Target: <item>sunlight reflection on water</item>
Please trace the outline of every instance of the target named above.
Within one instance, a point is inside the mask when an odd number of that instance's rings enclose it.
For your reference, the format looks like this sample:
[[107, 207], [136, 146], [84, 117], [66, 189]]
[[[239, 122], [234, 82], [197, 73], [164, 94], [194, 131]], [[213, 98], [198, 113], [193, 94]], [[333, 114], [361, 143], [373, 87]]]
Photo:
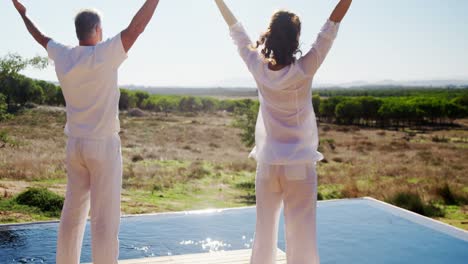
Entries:
[[[349, 200], [321, 203], [318, 208], [318, 242], [322, 263], [352, 263], [375, 264], [401, 263], [401, 259], [405, 257], [405, 263], [424, 264], [448, 263], [453, 264], [465, 264], [468, 257], [468, 242], [413, 222], [381, 208], [381, 205], [369, 200]], [[122, 218], [122, 227], [119, 235], [120, 243], [120, 259], [138, 259], [149, 257], [165, 256], [246, 249], [252, 247], [255, 225], [255, 207], [236, 210], [207, 210], [184, 213], [152, 215]], [[41, 224], [9, 226], [0, 226], [0, 264], [37, 263], [54, 264], [58, 223]], [[84, 263], [91, 262], [91, 236], [88, 222], [83, 247], [81, 261]], [[282, 216], [279, 226], [278, 248], [285, 251], [284, 220]], [[431, 220], [422, 219], [427, 222]]]
[[146, 257], [153, 257], [156, 255], [152, 252], [151, 251], [151, 247], [149, 246], [143, 246], [137, 247], [139, 246], [133, 246], [133, 249], [137, 251], [142, 252], [144, 253]]
[[210, 239], [212, 238], [207, 238], [204, 240], [199, 241], [187, 240], [182, 241], [178, 244], [183, 245], [190, 245], [201, 246], [202, 249], [206, 251], [211, 252], [223, 251], [232, 247], [231, 244], [225, 243], [223, 241], [215, 240]]

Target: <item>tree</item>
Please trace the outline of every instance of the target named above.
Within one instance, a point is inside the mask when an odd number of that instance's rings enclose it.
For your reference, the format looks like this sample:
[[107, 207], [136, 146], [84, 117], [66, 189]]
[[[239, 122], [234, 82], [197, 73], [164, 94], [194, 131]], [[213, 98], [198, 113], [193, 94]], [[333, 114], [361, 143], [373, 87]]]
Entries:
[[141, 108], [143, 108], [143, 101], [144, 101], [150, 97], [150, 94], [147, 92], [140, 91], [136, 91], [135, 94], [137, 100], [136, 101], [136, 107]]
[[443, 116], [444, 111], [443, 106], [441, 99], [432, 97], [415, 97], [408, 103], [415, 105], [419, 115], [423, 118], [428, 118], [433, 124], [438, 119], [440, 120]]
[[376, 98], [369, 96], [363, 96], [365, 97], [360, 97], [359, 96], [358, 101], [361, 105], [361, 109], [362, 113], [361, 116], [365, 121], [367, 126], [368, 125], [369, 125], [371, 120], [377, 120], [378, 118], [378, 112], [382, 104], [383, 103], [381, 99]]
[[127, 110], [133, 108], [135, 108], [137, 104], [137, 96], [132, 92], [126, 89], [120, 89], [120, 93], [119, 108], [121, 110]]
[[457, 118], [459, 118], [468, 117], [468, 94], [464, 94], [455, 98], [451, 101], [449, 102], [460, 107], [460, 109], [456, 111], [460, 111], [460, 112]]
[[19, 72], [25, 69], [30, 66], [40, 69], [44, 69], [48, 66], [48, 62], [47, 58], [41, 57], [38, 56], [30, 59], [26, 59], [22, 58], [19, 54], [14, 53], [10, 53], [0, 59], [0, 80], [9, 76], [14, 76], [19, 74]]
[[164, 97], [160, 97], [157, 102], [157, 106], [158, 110], [165, 113], [167, 117], [168, 113], [175, 111], [177, 108], [178, 102], [172, 98], [167, 97], [163, 96]]
[[64, 105], [64, 101], [62, 92], [60, 87], [52, 83], [46, 81], [40, 80], [39, 81], [35, 81], [38, 86], [40, 86], [43, 92], [44, 101], [43, 103], [47, 105]]
[[6, 102], [6, 96], [0, 93], [0, 121], [2, 121], [8, 118], [9, 116], [8, 111], [7, 113], [8, 106]]
[[20, 80], [18, 88], [16, 91], [15, 96], [16, 94], [15, 102], [20, 105], [24, 105], [25, 103], [30, 102], [38, 104], [43, 104], [44, 100], [44, 93], [41, 87], [33, 80], [32, 79], [23, 77]]
[[320, 102], [319, 109], [319, 113], [321, 118], [325, 118], [327, 122], [332, 122], [336, 117], [335, 112], [336, 114], [336, 106], [346, 98], [344, 97], [339, 96], [335, 97], [331, 97], [327, 99]]
[[29, 66], [40, 69], [47, 67], [48, 63], [47, 58], [40, 57], [36, 57], [29, 59], [25, 59], [17, 54], [10, 53], [0, 59], [0, 92], [6, 97], [5, 100], [8, 106], [8, 111], [16, 109], [18, 105], [24, 105], [24, 103], [28, 102], [42, 103], [44, 99], [43, 96], [42, 88], [35, 83], [36, 82], [19, 74], [19, 72], [25, 69]]
[[200, 111], [202, 108], [203, 107], [201, 99], [197, 97], [191, 96], [186, 96], [182, 98], [179, 103], [179, 111], [184, 112], [190, 112], [194, 113]]
[[201, 99], [203, 111], [208, 112], [213, 112], [216, 110], [219, 103], [217, 102], [219, 101], [213, 98], [212, 98], [205, 97]]
[[233, 113], [235, 109], [237, 104], [238, 100], [234, 100], [230, 99], [228, 100], [223, 100], [219, 102], [219, 107], [218, 105], [219, 110], [222, 110]]
[[251, 100], [249, 101], [245, 101], [244, 107], [240, 107], [236, 108], [235, 113], [235, 119], [234, 126], [243, 129], [240, 135], [242, 141], [246, 146], [250, 147], [255, 144], [255, 130], [259, 109], [259, 102], [254, 102]]
[[383, 101], [383, 103], [378, 112], [383, 126], [389, 125], [393, 125], [400, 126], [405, 124], [411, 124], [411, 122], [417, 121], [420, 117], [420, 113], [418, 113], [418, 110], [415, 104], [403, 98], [388, 98]]
[[321, 99], [319, 95], [314, 95], [312, 98], [312, 103], [314, 111], [318, 116], [320, 113], [320, 107]]
[[358, 100], [357, 100], [353, 98], [353, 99], [344, 100], [338, 104], [336, 106], [335, 113], [336, 117], [339, 122], [343, 122], [348, 125], [353, 124], [359, 121], [363, 114], [362, 107]]
[[447, 116], [447, 117], [450, 121], [452, 124], [455, 119], [462, 118], [466, 117], [468, 113], [467, 109], [452, 101], [447, 104], [446, 104], [445, 108]]

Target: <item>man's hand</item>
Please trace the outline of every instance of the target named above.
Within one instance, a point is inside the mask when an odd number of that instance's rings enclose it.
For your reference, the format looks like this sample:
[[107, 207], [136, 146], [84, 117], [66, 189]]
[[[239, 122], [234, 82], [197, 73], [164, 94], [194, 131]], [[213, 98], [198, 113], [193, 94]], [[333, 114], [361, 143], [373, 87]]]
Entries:
[[26, 7], [17, 0], [12, 0], [13, 4], [21, 16], [24, 22], [27, 29], [34, 39], [42, 46], [46, 49], [47, 49], [47, 45], [50, 40], [51, 39], [40, 32], [40, 31], [28, 17], [26, 14]]
[[26, 14], [26, 7], [21, 3], [17, 0], [12, 0], [13, 4], [17, 10], [22, 16]]
[[147, 0], [144, 4], [134, 17], [131, 22], [129, 26], [121, 32], [121, 38], [124, 49], [126, 54], [132, 46], [133, 46], [137, 39], [143, 32], [153, 16], [156, 8], [158, 6], [159, 0]]

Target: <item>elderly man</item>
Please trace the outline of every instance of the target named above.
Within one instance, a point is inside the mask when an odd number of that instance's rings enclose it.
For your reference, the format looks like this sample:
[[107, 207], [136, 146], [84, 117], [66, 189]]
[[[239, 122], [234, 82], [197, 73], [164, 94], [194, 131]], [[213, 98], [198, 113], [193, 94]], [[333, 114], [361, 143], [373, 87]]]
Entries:
[[127, 53], [150, 21], [160, 0], [147, 0], [132, 20], [128, 27], [114, 37], [102, 42], [102, 28], [100, 14], [93, 10], [85, 10], [78, 13], [75, 19], [75, 24], [79, 45], [74, 47], [63, 45], [42, 34], [26, 14], [26, 9], [18, 0], [13, 0], [13, 4], [21, 16], [29, 32], [37, 42], [47, 50], [49, 58], [54, 61], [56, 73], [61, 85], [66, 102], [67, 120], [65, 132], [68, 137], [66, 159], [68, 179], [66, 196], [59, 229], [56, 262], [60, 264], [79, 264], [81, 248], [87, 216], [91, 208], [92, 256], [93, 262], [99, 264], [117, 263], [119, 251], [118, 235], [120, 222], [120, 202], [122, 169], [121, 146], [118, 134], [120, 128], [118, 114], [119, 93], [118, 84], [118, 68], [127, 57]]

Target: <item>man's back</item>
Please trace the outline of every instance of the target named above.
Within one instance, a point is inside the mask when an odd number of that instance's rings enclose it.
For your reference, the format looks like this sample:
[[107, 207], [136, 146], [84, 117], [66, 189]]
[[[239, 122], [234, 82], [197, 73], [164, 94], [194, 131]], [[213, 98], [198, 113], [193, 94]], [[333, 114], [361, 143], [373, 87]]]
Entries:
[[67, 115], [67, 124], [65, 128], [65, 132], [68, 136], [82, 138], [90, 138], [97, 139], [106, 137], [119, 132], [120, 128], [118, 116], [118, 106], [120, 94], [118, 87], [118, 69], [121, 64], [127, 57], [126, 53], [123, 47], [120, 34], [113, 38], [100, 43], [95, 46], [84, 46], [68, 47], [60, 44], [52, 40], [48, 43], [47, 48], [49, 56], [55, 63], [55, 69], [66, 101]]

